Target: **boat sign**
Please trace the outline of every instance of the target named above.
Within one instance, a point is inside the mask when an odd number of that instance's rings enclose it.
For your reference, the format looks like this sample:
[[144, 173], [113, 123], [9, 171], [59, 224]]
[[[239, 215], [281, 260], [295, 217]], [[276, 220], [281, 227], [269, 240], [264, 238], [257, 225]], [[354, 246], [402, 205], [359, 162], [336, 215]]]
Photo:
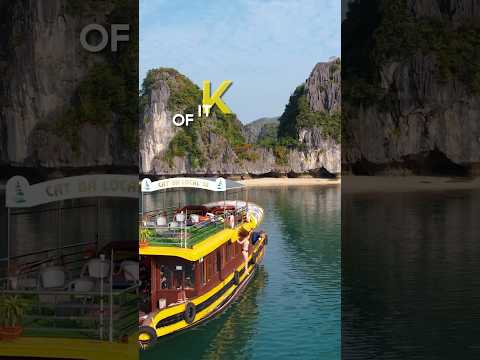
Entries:
[[118, 175], [102, 174], [100, 175], [90, 175], [69, 177], [57, 179], [36, 184], [30, 185], [27, 179], [21, 176], [15, 176], [9, 179], [6, 185], [6, 207], [13, 208], [20, 208], [36, 206], [42, 204], [63, 200], [92, 197], [112, 197], [135, 198], [139, 198], [138, 187], [138, 177], [133, 175]]
[[160, 180], [153, 182], [147, 178], [143, 179], [141, 185], [141, 191], [146, 193], [149, 192], [154, 192], [160, 190], [174, 188], [194, 188], [203, 189], [211, 191], [226, 191], [226, 181], [224, 178], [210, 179], [194, 178], [180, 177], [175, 178], [171, 178]]

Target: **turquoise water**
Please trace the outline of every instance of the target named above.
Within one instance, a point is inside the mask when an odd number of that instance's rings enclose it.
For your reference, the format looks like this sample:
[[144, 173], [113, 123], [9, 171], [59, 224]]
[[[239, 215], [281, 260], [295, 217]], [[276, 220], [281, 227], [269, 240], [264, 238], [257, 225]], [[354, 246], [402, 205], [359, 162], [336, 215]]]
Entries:
[[[249, 191], [249, 199], [265, 208], [266, 215], [260, 228], [269, 233], [269, 242], [263, 264], [255, 278], [242, 295], [229, 309], [209, 322], [198, 327], [160, 340], [152, 350], [142, 353], [141, 359], [184, 360], [243, 359], [291, 359], [314, 360], [322, 359], [333, 360], [340, 358], [340, 187], [292, 187], [277, 189], [258, 189]], [[147, 206], [154, 206], [159, 199], [147, 202]], [[198, 196], [203, 199], [209, 195], [205, 193]]]

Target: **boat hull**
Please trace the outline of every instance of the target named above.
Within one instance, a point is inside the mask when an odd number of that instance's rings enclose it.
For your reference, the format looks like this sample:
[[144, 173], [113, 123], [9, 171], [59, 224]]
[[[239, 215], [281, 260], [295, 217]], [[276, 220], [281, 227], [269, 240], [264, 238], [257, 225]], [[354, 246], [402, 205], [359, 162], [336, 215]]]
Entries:
[[[188, 303], [177, 305], [161, 310], [154, 314], [150, 314], [140, 327], [139, 332], [139, 340], [140, 346], [144, 349], [153, 346], [159, 338], [195, 327], [225, 310], [239, 295], [255, 275], [259, 263], [262, 261], [267, 243], [267, 236], [257, 242], [254, 246], [252, 253], [249, 258], [249, 274], [245, 273], [244, 264], [238, 267], [213, 289], [199, 297], [190, 299]], [[191, 308], [187, 308], [189, 304], [193, 304], [195, 309], [192, 317]]]

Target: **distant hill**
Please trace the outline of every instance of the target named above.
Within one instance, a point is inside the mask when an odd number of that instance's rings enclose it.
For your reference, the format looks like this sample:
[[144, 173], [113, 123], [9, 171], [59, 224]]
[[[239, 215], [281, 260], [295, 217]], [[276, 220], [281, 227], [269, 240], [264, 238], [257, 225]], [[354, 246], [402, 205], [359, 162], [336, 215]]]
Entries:
[[271, 137], [276, 138], [277, 136], [279, 121], [279, 117], [263, 117], [249, 123], [244, 126], [244, 135], [246, 139], [249, 143], [259, 143], [266, 139]]

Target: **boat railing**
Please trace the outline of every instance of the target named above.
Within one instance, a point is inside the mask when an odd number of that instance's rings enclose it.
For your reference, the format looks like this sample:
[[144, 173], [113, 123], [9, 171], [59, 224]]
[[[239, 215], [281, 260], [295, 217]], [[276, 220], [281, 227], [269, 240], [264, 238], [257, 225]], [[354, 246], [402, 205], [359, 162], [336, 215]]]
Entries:
[[60, 264], [68, 268], [70, 272], [75, 272], [80, 270], [84, 263], [87, 255], [85, 250], [93, 249], [97, 246], [97, 242], [84, 242], [80, 243], [49, 248], [13, 256], [4, 260], [10, 262], [10, 266], [14, 266], [17, 272], [23, 276], [38, 272], [38, 271], [44, 264], [53, 263]]
[[[171, 225], [176, 222], [169, 222], [168, 219], [174, 219], [174, 213], [169, 214], [164, 210], [157, 210], [144, 213], [144, 217], [140, 222], [140, 227], [147, 230], [146, 238], [150, 245], [159, 246], [192, 247], [205, 239], [224, 229], [230, 225], [227, 220], [230, 215], [234, 215], [234, 222], [233, 227], [243, 222], [243, 216], [246, 212], [247, 207], [240, 207], [234, 210], [228, 210], [222, 213], [209, 217], [208, 220], [200, 221], [196, 223], [188, 223], [187, 221]], [[159, 215], [167, 216], [167, 223], [159, 226], [154, 219]], [[186, 219], [189, 214], [185, 212]]]
[[[66, 245], [58, 249], [46, 249], [10, 257], [10, 273], [5, 272], [0, 279], [1, 296], [15, 296], [26, 301], [29, 307], [23, 324], [25, 335], [36, 336], [75, 337], [102, 340], [117, 340], [126, 335], [133, 333], [138, 324], [138, 280], [129, 280], [115, 271], [121, 263], [120, 259], [116, 262], [95, 253], [94, 246], [96, 241], [70, 245]], [[43, 271], [50, 268], [57, 269], [64, 274], [62, 284], [54, 288], [44, 287]], [[93, 278], [82, 270], [90, 270], [85, 266], [93, 259], [100, 259], [108, 265], [108, 273], [99, 278]], [[90, 291], [80, 291], [86, 282]], [[112, 250], [109, 257], [116, 259]]]
[[138, 324], [138, 284], [134, 283], [124, 289], [112, 289], [107, 285], [105, 291], [100, 290], [84, 292], [79, 291], [39, 290], [2, 290], [2, 296], [16, 296], [27, 302], [28, 309], [22, 325], [26, 336], [39, 336], [72, 337], [114, 341], [133, 333]]

